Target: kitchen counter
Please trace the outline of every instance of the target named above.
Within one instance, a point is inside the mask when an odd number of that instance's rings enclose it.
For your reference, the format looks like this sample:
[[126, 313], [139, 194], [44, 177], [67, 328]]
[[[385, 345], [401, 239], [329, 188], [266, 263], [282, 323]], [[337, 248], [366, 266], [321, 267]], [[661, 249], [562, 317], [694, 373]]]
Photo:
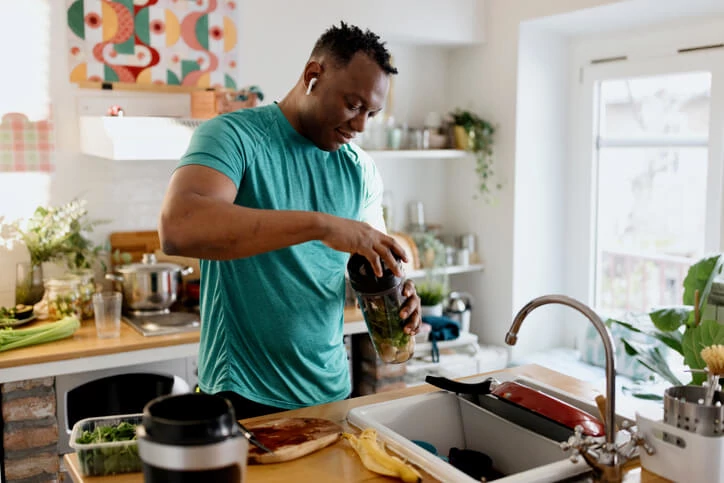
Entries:
[[[289, 481], [314, 483], [321, 482], [389, 482], [394, 480], [371, 473], [364, 467], [354, 451], [345, 440], [341, 440], [333, 445], [303, 458], [283, 463], [268, 465], [249, 465], [247, 472], [247, 481], [254, 482], [285, 483]], [[346, 431], [356, 431], [346, 423], [346, 417], [349, 410], [355, 407], [437, 390], [428, 384], [398, 391], [383, 393], [251, 419], [244, 422], [259, 421], [279, 417], [316, 417], [329, 419], [342, 425]], [[505, 370], [516, 375], [524, 375], [553, 386], [580, 397], [593, 400], [597, 393], [586, 383], [536, 365], [528, 365]], [[136, 473], [105, 477], [82, 477], [78, 471], [78, 461], [76, 455], [72, 453], [64, 456], [64, 461], [70, 475], [75, 483], [143, 483], [142, 473]], [[626, 474], [625, 483], [641, 482], [650, 483], [667, 481], [634, 465]], [[424, 482], [438, 481], [425, 474]]]
[[97, 338], [94, 320], [83, 320], [79, 328], [72, 337], [51, 342], [0, 353], [0, 383], [89, 371], [89, 368], [99, 369], [178, 358], [198, 354], [199, 331], [195, 331], [171, 335], [145, 337], [139, 334], [126, 323], [121, 323], [120, 338], [102, 339]]
[[[42, 377], [84, 372], [91, 368], [102, 369], [127, 365], [160, 361], [196, 355], [198, 351], [200, 331], [192, 331], [178, 334], [147, 337], [141, 335], [125, 323], [121, 323], [120, 338], [102, 339], [97, 338], [93, 320], [83, 320], [80, 327], [72, 337], [52, 342], [0, 353], [0, 384], [13, 381]], [[345, 312], [345, 334], [365, 333], [366, 329], [359, 309], [347, 308]], [[35, 322], [23, 327], [30, 327], [44, 322]]]

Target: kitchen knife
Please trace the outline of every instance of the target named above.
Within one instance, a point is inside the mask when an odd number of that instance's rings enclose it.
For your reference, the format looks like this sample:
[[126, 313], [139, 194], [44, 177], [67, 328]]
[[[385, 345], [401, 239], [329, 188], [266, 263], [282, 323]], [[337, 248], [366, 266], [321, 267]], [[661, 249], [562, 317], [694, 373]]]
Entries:
[[242, 423], [237, 421], [239, 427], [244, 437], [251, 443], [258, 448], [268, 453], [273, 454], [273, 452], [260, 442]]

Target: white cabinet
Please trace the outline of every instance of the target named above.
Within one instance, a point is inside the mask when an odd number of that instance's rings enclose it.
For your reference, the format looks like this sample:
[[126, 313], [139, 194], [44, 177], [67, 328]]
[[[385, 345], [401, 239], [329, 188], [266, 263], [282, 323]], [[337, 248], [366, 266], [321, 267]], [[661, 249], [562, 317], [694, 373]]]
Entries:
[[122, 161], [133, 160], [179, 160], [187, 149], [194, 130], [201, 122], [200, 120], [163, 117], [130, 117], [80, 116], [79, 124], [80, 130], [80, 146], [83, 153], [103, 158]]

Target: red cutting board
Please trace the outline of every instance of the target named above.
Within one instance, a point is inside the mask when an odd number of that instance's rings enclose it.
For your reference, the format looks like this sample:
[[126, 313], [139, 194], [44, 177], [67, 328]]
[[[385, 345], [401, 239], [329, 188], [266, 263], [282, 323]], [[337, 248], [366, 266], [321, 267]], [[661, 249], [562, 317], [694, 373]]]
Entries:
[[273, 454], [267, 453], [250, 444], [249, 449], [248, 462], [259, 464], [276, 463], [296, 459], [335, 443], [341, 436], [343, 430], [341, 426], [329, 420], [317, 418], [280, 418], [246, 425], [246, 427], [261, 443], [274, 452]]

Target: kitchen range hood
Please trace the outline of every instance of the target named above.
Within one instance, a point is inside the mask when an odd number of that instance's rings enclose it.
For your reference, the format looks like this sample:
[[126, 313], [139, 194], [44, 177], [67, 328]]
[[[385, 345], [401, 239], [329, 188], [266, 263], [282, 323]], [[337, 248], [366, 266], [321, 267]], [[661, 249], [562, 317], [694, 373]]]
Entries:
[[94, 116], [82, 115], [80, 119], [80, 131], [81, 151], [86, 154], [113, 160], [179, 160], [185, 152], [194, 131], [204, 120], [167, 117], [131, 116]]

